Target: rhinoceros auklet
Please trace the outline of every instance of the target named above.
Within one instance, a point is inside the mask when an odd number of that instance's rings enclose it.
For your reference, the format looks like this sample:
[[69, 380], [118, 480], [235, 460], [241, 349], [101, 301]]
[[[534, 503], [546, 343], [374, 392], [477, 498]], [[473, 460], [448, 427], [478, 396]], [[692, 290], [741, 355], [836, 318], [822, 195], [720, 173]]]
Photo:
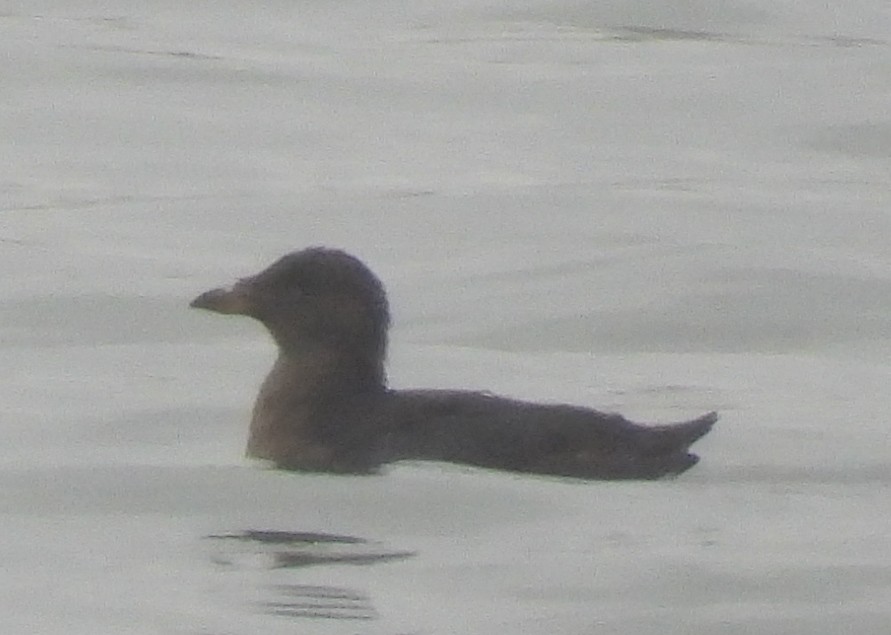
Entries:
[[390, 318], [385, 291], [380, 281], [360, 260], [340, 250], [316, 247], [290, 253], [256, 275], [238, 280], [231, 288], [209, 290], [193, 300], [191, 306], [225, 314], [245, 315], [259, 320], [269, 331], [279, 348], [274, 366], [263, 383], [254, 406], [246, 455], [271, 461], [281, 469], [349, 473], [372, 473], [385, 464], [401, 460], [442, 461], [511, 471], [596, 479], [652, 479], [684, 472], [699, 460], [688, 447], [711, 429], [718, 416], [713, 412], [683, 423], [649, 426], [637, 425], [619, 415], [571, 405], [531, 403], [473, 391], [443, 390], [395, 390], [388, 387], [384, 368]]

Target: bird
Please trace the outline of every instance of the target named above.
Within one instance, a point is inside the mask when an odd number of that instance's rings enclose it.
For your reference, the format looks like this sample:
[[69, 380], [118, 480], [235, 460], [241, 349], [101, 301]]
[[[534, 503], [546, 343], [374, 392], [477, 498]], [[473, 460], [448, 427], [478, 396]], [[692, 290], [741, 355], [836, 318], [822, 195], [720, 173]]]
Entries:
[[718, 418], [716, 411], [679, 423], [647, 425], [633, 422], [618, 414], [578, 405], [533, 402], [497, 395], [483, 390], [397, 389], [388, 386], [385, 364], [391, 319], [386, 290], [377, 276], [358, 258], [338, 248], [310, 247], [288, 253], [257, 274], [238, 279], [233, 285], [202, 292], [189, 305], [219, 314], [248, 316], [262, 323], [278, 347], [277, 359], [262, 383], [252, 411], [246, 453], [248, 457], [262, 459], [283, 470], [370, 475], [397, 461], [434, 461], [519, 473], [596, 480], [651, 480], [681, 474], [699, 461], [689, 446], [709, 432]]

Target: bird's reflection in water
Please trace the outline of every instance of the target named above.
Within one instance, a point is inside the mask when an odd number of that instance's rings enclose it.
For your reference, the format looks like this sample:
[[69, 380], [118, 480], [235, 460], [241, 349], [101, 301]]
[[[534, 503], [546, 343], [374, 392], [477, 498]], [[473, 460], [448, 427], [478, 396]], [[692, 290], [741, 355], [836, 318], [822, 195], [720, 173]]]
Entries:
[[[246, 530], [232, 533], [216, 534], [205, 536], [215, 544], [210, 558], [217, 564], [229, 567], [249, 569], [300, 569], [311, 566], [334, 565], [367, 565], [405, 559], [415, 555], [413, 552], [392, 550], [379, 543], [358, 537], [314, 532], [294, 532], [271, 530]], [[264, 585], [262, 596], [270, 597], [259, 602], [264, 612], [281, 617], [349, 620], [373, 620], [378, 616], [367, 595], [354, 589], [306, 584], [277, 583]]]

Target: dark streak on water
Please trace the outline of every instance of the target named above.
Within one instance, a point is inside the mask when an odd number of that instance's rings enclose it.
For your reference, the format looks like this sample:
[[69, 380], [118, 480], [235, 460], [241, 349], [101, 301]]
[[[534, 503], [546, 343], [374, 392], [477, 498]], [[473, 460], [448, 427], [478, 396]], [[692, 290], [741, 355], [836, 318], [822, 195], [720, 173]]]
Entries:
[[247, 530], [242, 532], [230, 534], [218, 534], [205, 536], [209, 539], [249, 541], [273, 544], [319, 543], [366, 544], [367, 540], [355, 537], [341, 535], [311, 532], [291, 532], [272, 530]]
[[265, 612], [282, 617], [321, 619], [371, 620], [377, 618], [377, 614], [366, 595], [347, 589], [336, 587], [294, 584], [269, 586], [269, 590], [277, 595], [279, 599], [260, 602]]
[[[374, 564], [388, 561], [405, 559], [417, 555], [413, 552], [389, 550], [377, 543], [358, 537], [311, 532], [294, 532], [267, 530], [247, 530], [242, 532], [210, 535], [205, 538], [222, 541], [236, 541], [242, 544], [256, 543], [257, 547], [251, 550], [256, 555], [265, 555], [271, 557], [270, 568], [298, 568], [315, 565], [348, 564], [357, 565]], [[223, 556], [218, 562], [234, 562]]]

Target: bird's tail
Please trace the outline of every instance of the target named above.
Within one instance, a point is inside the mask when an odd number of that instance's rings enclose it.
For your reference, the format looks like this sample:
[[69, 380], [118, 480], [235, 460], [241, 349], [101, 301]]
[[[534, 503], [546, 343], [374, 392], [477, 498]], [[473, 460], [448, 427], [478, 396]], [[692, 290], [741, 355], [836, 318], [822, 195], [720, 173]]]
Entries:
[[645, 428], [641, 442], [641, 446], [645, 453], [652, 456], [674, 455], [680, 453], [686, 453], [687, 449], [696, 441], [709, 432], [719, 417], [716, 412], [710, 412], [693, 420], [671, 424], [652, 426]]

